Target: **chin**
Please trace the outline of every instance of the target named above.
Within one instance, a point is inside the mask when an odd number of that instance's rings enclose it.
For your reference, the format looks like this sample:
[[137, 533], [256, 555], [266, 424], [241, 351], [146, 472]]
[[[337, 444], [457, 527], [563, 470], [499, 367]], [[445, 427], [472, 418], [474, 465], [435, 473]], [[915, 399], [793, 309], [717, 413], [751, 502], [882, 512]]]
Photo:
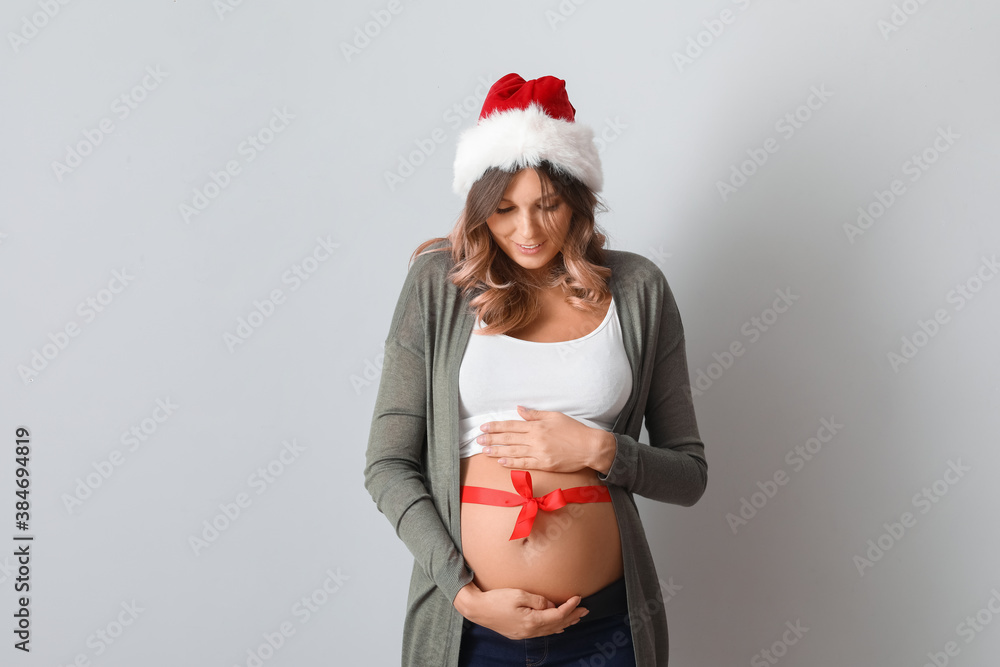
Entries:
[[553, 258], [543, 258], [536, 262], [533, 262], [529, 264], [522, 262], [516, 262], [524, 269], [535, 271], [548, 271], [553, 265], [554, 256]]

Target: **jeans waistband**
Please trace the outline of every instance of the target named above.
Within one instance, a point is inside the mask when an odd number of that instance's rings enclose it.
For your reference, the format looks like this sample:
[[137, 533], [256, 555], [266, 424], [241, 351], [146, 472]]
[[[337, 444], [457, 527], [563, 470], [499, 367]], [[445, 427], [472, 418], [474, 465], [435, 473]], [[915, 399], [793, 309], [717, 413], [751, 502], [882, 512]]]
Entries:
[[589, 613], [581, 619], [580, 623], [617, 614], [624, 614], [628, 612], [626, 585], [624, 575], [604, 588], [582, 599], [579, 606], [588, 609]]

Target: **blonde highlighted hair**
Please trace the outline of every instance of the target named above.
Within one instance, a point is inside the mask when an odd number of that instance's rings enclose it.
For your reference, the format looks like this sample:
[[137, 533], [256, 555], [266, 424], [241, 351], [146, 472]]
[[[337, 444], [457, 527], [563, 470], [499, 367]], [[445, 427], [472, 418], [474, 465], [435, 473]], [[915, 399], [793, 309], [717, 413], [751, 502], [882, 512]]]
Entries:
[[[529, 324], [537, 317], [540, 307], [538, 296], [541, 290], [561, 285], [569, 303], [580, 310], [596, 312], [610, 290], [608, 282], [612, 271], [605, 264], [605, 235], [596, 223], [595, 212], [608, 210], [594, 192], [580, 181], [542, 161], [538, 167], [532, 167], [539, 176], [543, 201], [552, 190], [570, 207], [572, 214], [568, 231], [552, 272], [546, 277], [538, 278], [509, 258], [493, 239], [487, 220], [497, 209], [515, 173], [491, 167], [470, 188], [463, 210], [449, 236], [433, 238], [419, 245], [409, 260], [425, 252], [451, 251], [454, 266], [447, 276], [466, 296], [475, 293], [469, 302], [485, 325], [479, 332], [484, 335], [502, 334]], [[549, 237], [556, 235], [549, 212], [543, 209], [542, 224]], [[427, 247], [440, 241], [448, 241], [450, 245], [427, 251]]]

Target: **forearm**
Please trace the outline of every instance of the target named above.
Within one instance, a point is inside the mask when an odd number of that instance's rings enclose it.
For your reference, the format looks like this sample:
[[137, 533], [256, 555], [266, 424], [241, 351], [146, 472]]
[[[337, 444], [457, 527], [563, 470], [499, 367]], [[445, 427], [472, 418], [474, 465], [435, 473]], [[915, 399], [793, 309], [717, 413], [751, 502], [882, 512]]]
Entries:
[[473, 573], [467, 566], [466, 561], [448, 532], [431, 499], [427, 497], [416, 502], [408, 508], [397, 528], [397, 534], [406, 545], [427, 574], [450, 600], [454, 600], [460, 590], [472, 581]]
[[388, 338], [383, 359], [383, 375], [376, 401], [369, 436], [364, 475], [365, 485], [380, 512], [384, 514], [425, 573], [453, 600], [459, 589], [472, 580], [472, 576], [426, 485], [423, 455], [423, 446], [427, 439], [426, 395], [424, 389], [424, 360], [413, 349], [400, 345], [396, 339]]
[[410, 268], [399, 295], [385, 342], [380, 383], [376, 396], [367, 448], [363, 482], [380, 512], [385, 515], [424, 573], [452, 600], [473, 577], [452, 534], [428, 488], [428, 476], [434, 473], [427, 468], [428, 429], [431, 425], [431, 399], [427, 391], [431, 349], [427, 347], [426, 324], [429, 319], [426, 289], [436, 278], [426, 272], [428, 257], [416, 259]]
[[703, 494], [707, 485], [707, 467], [704, 457], [704, 447], [700, 440], [694, 437], [688, 438], [689, 442], [671, 447], [653, 447], [625, 435], [593, 428], [593, 436], [587, 444], [588, 457], [587, 466], [598, 472], [598, 478], [602, 481], [624, 487], [637, 494], [663, 502], [688, 506], [693, 505]]
[[389, 520], [397, 535], [406, 546], [422, 569], [452, 601], [461, 588], [472, 581], [473, 575], [447, 529], [419, 473], [398, 461], [378, 461], [366, 467], [366, 485], [380, 511]]
[[639, 442], [625, 434], [612, 434], [616, 441], [616, 454], [612, 464], [605, 473], [599, 473], [599, 479], [607, 483], [621, 486], [634, 493], [657, 501], [685, 506], [692, 506], [702, 497], [707, 486], [707, 466], [704, 456], [704, 445], [698, 440], [669, 447], [657, 447]]

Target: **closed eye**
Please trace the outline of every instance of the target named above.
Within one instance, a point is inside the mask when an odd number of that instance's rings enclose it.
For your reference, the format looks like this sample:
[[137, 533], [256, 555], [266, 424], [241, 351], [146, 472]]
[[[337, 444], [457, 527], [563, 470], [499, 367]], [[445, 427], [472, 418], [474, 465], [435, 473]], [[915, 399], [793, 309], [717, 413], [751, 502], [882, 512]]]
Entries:
[[[500, 208], [496, 209], [496, 214], [505, 214], [513, 211], [515, 207], [511, 206], [506, 208]], [[558, 209], [562, 202], [558, 202], [550, 206], [546, 207], [545, 206], [545, 210], [552, 211]]]

